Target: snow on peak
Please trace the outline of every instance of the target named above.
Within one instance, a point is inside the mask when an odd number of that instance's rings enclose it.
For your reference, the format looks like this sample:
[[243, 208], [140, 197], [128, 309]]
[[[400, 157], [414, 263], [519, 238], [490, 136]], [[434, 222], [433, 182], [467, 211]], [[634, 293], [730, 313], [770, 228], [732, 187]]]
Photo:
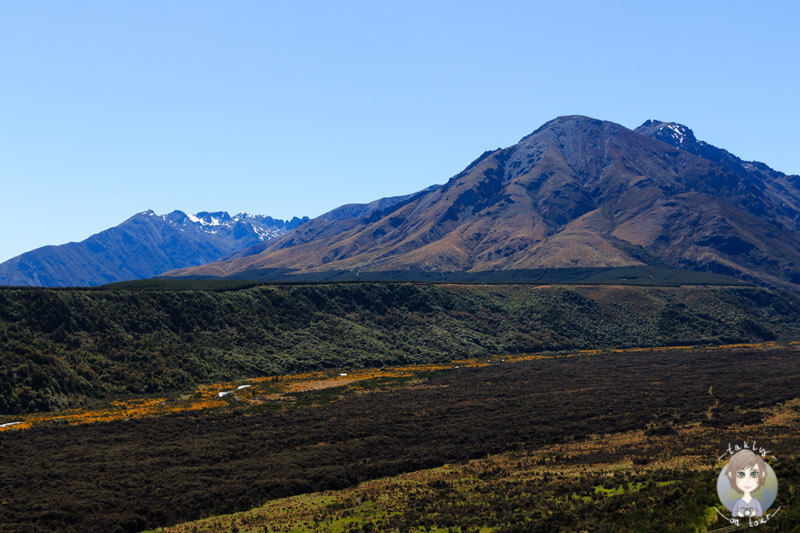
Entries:
[[186, 218], [195, 224], [202, 226], [228, 226], [241, 220], [252, 219], [256, 219], [261, 217], [254, 215], [249, 215], [246, 213], [240, 213], [232, 217], [226, 212], [217, 212], [211, 213], [203, 211], [195, 214], [186, 214]]
[[268, 241], [281, 236], [287, 231], [287, 223], [280, 220], [276, 220], [268, 216], [254, 215], [242, 212], [232, 217], [226, 211], [212, 212], [204, 211], [192, 214], [177, 210], [165, 215], [158, 215], [150, 209], [134, 215], [142, 217], [157, 217], [178, 228], [182, 231], [197, 231], [214, 235], [230, 235], [237, 239], [244, 238], [248, 233], [251, 242], [258, 241]]
[[[687, 139], [689, 134], [689, 129], [682, 125], [674, 123], [669, 123], [660, 127], [658, 131], [668, 135], [679, 145], [684, 143]], [[666, 129], [670, 130], [669, 132], [663, 131]]]
[[252, 227], [253, 232], [257, 235], [260, 241], [267, 241], [280, 236], [283, 232], [274, 228], [261, 227], [254, 225]]

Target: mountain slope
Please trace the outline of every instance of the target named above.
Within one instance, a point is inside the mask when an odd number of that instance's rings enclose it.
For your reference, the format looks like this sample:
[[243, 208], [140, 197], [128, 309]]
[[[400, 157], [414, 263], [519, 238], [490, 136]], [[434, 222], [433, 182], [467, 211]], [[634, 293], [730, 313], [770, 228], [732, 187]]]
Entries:
[[642, 132], [583, 116], [566, 116], [549, 122], [511, 147], [487, 152], [441, 187], [423, 191], [399, 203], [365, 217], [333, 221], [320, 217], [288, 233], [259, 255], [173, 272], [167, 275], [222, 276], [269, 268], [286, 268], [306, 272], [338, 270], [376, 270], [457, 271], [561, 267], [619, 266], [649, 264], [727, 273], [775, 286], [794, 287], [800, 282], [800, 193], [797, 176], [786, 176], [763, 165], [744, 163], [724, 152], [686, 137], [682, 143], [692, 150], [676, 147], [655, 122], [644, 124]]
[[170, 269], [198, 265], [227, 258], [239, 251], [261, 243], [267, 243], [305, 221], [295, 218], [287, 222], [269, 217], [242, 214], [232, 217], [226, 212], [188, 214], [178, 211], [159, 216], [150, 210], [133, 216], [118, 226], [98, 233], [81, 242], [40, 248], [26, 253], [0, 264], [0, 285], [39, 286], [90, 286], [120, 281], [152, 277]]
[[766, 218], [794, 229], [800, 230], [800, 176], [788, 176], [774, 170], [762, 163], [754, 161], [746, 162], [725, 150], [696, 139], [692, 130], [681, 124], [649, 120], [634, 130], [718, 164], [733, 172], [743, 185], [739, 192], [744, 202], [749, 204], [749, 210], [758, 216]]

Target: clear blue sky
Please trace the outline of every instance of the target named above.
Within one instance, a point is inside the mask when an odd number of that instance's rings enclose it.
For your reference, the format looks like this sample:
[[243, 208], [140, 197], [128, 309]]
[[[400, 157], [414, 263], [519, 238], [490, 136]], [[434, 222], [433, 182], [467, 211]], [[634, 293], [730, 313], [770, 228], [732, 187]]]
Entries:
[[681, 122], [693, 128], [698, 138], [788, 173], [800, 173], [800, 42], [797, 37], [800, 2], [690, 1], [665, 2], [465, 1], [96, 1], [53, 2], [8, 0], [0, 3], [0, 180], [5, 227], [0, 242], [0, 261], [40, 246], [82, 240], [141, 211], [244, 211], [277, 217], [316, 216], [340, 205], [408, 193], [445, 181], [486, 150], [510, 145], [557, 115], [584, 114], [634, 128], [648, 118]]

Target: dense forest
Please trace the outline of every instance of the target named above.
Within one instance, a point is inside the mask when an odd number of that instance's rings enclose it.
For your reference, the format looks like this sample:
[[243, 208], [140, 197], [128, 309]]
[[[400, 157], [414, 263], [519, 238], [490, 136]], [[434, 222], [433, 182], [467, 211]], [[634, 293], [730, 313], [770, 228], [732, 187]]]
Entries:
[[436, 361], [492, 355], [588, 348], [714, 344], [800, 338], [800, 298], [749, 287], [665, 287], [486, 285], [443, 285], [400, 283], [266, 285], [232, 281], [176, 285], [152, 290], [124, 288], [84, 289], [0, 289], [0, 415], [76, 407], [99, 398], [184, 391], [200, 383], [323, 368], [347, 368]]

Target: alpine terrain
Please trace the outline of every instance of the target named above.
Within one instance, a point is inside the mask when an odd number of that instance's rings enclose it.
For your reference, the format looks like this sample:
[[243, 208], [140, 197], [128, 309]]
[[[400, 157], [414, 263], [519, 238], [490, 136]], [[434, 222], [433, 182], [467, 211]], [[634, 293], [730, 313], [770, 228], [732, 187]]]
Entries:
[[796, 290], [800, 287], [800, 177], [786, 175], [757, 162], [745, 162], [726, 151], [698, 140], [687, 126], [649, 120], [634, 131], [614, 123], [581, 116], [563, 116], [550, 121], [513, 146], [486, 152], [442, 186], [435, 186], [367, 214], [360, 210], [339, 210], [339, 216], [322, 216], [287, 232], [259, 254], [167, 273], [171, 277], [258, 277], [277, 269], [299, 273], [338, 271], [392, 271], [451, 272], [579, 267], [661, 266], [726, 274], [770, 286]]
[[200, 265], [228, 258], [238, 253], [256, 253], [262, 251], [267, 243], [307, 221], [307, 217], [285, 221], [269, 217], [242, 213], [232, 217], [226, 212], [203, 212], [193, 215], [178, 211], [160, 216], [149, 210], [133, 216], [118, 226], [103, 231], [81, 242], [40, 248], [23, 254], [0, 264], [0, 285], [37, 286], [91, 286], [114, 282], [152, 277], [171, 269]]

